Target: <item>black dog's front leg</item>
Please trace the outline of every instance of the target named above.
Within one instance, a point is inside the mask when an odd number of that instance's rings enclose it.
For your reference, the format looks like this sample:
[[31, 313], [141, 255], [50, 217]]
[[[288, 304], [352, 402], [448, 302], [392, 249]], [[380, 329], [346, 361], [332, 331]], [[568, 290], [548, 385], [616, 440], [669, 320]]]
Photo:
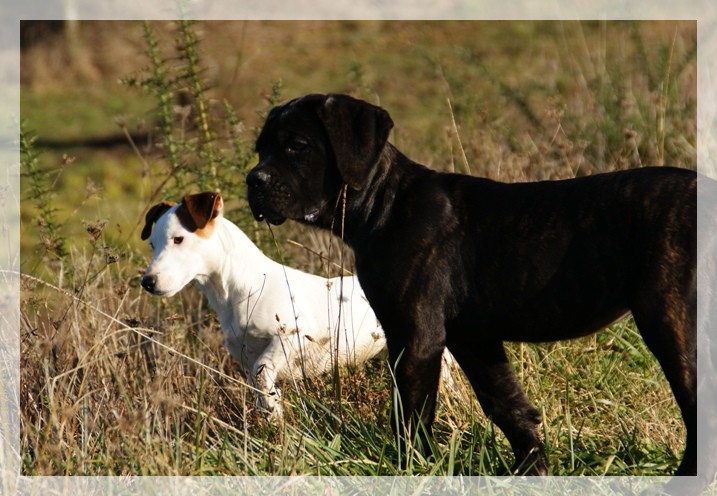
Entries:
[[[400, 451], [406, 456], [406, 447], [411, 445], [411, 441], [417, 439], [419, 452], [427, 454], [432, 444], [430, 440], [432, 433], [431, 427], [435, 416], [437, 394], [444, 348], [443, 339], [435, 340], [431, 339], [415, 340], [410, 344], [398, 339], [388, 340], [389, 357], [393, 366], [398, 394], [394, 401], [392, 417], [392, 426], [398, 437]], [[387, 338], [392, 335], [387, 331]]]

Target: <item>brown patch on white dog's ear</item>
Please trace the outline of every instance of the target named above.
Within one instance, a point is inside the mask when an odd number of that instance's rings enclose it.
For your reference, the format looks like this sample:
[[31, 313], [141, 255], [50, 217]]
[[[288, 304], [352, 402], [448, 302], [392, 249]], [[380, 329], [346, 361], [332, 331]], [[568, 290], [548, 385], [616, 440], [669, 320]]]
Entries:
[[177, 210], [177, 215], [182, 225], [190, 232], [195, 232], [201, 236], [208, 237], [211, 233], [212, 220], [221, 214], [223, 209], [223, 201], [220, 194], [216, 192], [205, 192], [197, 194], [185, 196], [180, 206]]
[[177, 203], [171, 202], [165, 202], [152, 206], [148, 211], [145, 217], [145, 224], [141, 233], [141, 239], [146, 240], [151, 234], [152, 229], [153, 225], [165, 212]]
[[354, 98], [347, 95], [332, 94], [327, 96], [323, 105], [318, 109], [318, 114], [325, 127], [334, 151], [337, 166], [345, 183], [355, 190], [360, 190], [364, 186], [388, 141], [388, 136], [393, 126], [393, 122], [389, 114], [382, 108]]

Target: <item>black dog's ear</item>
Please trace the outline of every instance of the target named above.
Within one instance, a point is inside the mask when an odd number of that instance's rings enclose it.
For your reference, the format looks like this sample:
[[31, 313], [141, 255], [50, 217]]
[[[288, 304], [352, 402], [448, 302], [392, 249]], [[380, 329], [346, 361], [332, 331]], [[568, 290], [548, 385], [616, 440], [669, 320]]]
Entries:
[[345, 183], [355, 190], [362, 189], [387, 142], [389, 133], [393, 126], [393, 122], [388, 113], [382, 108], [348, 96], [349, 95], [328, 95], [323, 105], [319, 107], [318, 114], [324, 125], [335, 154], [336, 164]]
[[173, 202], [162, 202], [151, 207], [148, 211], [145, 217], [145, 225], [141, 233], [141, 239], [146, 240], [151, 234], [153, 224], [162, 216], [164, 212], [165, 212], [176, 204]]

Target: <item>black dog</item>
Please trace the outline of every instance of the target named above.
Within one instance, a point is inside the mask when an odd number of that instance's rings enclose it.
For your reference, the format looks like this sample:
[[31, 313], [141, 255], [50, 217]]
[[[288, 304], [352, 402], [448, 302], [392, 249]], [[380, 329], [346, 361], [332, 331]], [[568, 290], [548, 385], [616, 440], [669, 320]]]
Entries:
[[278, 224], [289, 218], [332, 230], [354, 249], [359, 280], [385, 331], [408, 429], [416, 429], [418, 420], [429, 430], [434, 417], [442, 350], [447, 346], [466, 373], [486, 414], [504, 431], [516, 456], [515, 470], [531, 474], [547, 474], [547, 465], [535, 426], [541, 422], [539, 411], [528, 401], [504, 353], [503, 341], [543, 342], [583, 336], [596, 331], [631, 312], [647, 345], [659, 360], [680, 407], [687, 432], [686, 450], [676, 474], [696, 474], [696, 174], [688, 170], [662, 167], [638, 169], [567, 180], [509, 184], [464, 175], [435, 172], [408, 159], [386, 140], [394, 123], [385, 110], [344, 95], [308, 95], [271, 110], [255, 145], [261, 161], [247, 176], [250, 206], [256, 218]]

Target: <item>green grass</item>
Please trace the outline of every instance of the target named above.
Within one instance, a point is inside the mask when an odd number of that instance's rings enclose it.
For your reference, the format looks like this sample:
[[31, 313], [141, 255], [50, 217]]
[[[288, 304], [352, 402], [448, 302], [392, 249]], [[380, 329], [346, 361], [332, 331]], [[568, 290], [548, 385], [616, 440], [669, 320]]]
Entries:
[[[42, 138], [56, 142], [105, 138], [119, 133], [118, 121], [124, 116], [133, 116], [144, 115], [152, 110], [152, 100], [142, 96], [122, 85], [117, 81], [107, 81], [97, 86], [69, 87], [46, 93], [35, 93], [21, 90], [20, 101], [21, 115], [26, 116], [38, 116], [31, 119], [34, 131]], [[141, 130], [141, 122], [134, 122], [135, 127], [132, 131]]]
[[[226, 215], [241, 226], [270, 256], [310, 272], [325, 274], [325, 263], [317, 253], [337, 255], [340, 246], [327, 235], [291, 222], [270, 231], [252, 220], [246, 206], [244, 176], [255, 160], [251, 151], [257, 130], [272, 103], [311, 91], [345, 91], [387, 107], [397, 125], [390, 139], [408, 155], [439, 170], [455, 170], [507, 181], [559, 178], [664, 162], [694, 169], [696, 162], [695, 23], [455, 22], [229, 22], [192, 24], [84, 23], [85, 61], [94, 61], [95, 71], [68, 63], [54, 79], [46, 61], [63, 47], [35, 45], [23, 53], [22, 117], [27, 138], [38, 137], [30, 154], [23, 154], [22, 208], [21, 443], [23, 473], [30, 475], [469, 475], [505, 473], [513, 458], [504, 436], [483, 415], [467, 383], [457, 370], [455, 390], [442, 390], [435, 428], [436, 459], [398, 452], [389, 424], [392, 405], [389, 367], [379, 361], [341, 375], [341, 400], [332, 380], [318, 378], [284, 390], [287, 406], [286, 423], [268, 426], [254, 410], [253, 395], [224, 349], [216, 317], [191, 287], [169, 301], [145, 294], [138, 284], [151, 252], [138, 236], [146, 206], [165, 198], [174, 200], [203, 188], [220, 189], [226, 201]], [[507, 350], [528, 395], [544, 413], [542, 431], [553, 475], [664, 475], [676, 468], [683, 446], [684, 429], [666, 380], [629, 319], [593, 337], [545, 345], [510, 344]], [[147, 131], [148, 137], [123, 148], [91, 149], [76, 142], [126, 132]], [[41, 147], [42, 143], [73, 144], [64, 148]]]

